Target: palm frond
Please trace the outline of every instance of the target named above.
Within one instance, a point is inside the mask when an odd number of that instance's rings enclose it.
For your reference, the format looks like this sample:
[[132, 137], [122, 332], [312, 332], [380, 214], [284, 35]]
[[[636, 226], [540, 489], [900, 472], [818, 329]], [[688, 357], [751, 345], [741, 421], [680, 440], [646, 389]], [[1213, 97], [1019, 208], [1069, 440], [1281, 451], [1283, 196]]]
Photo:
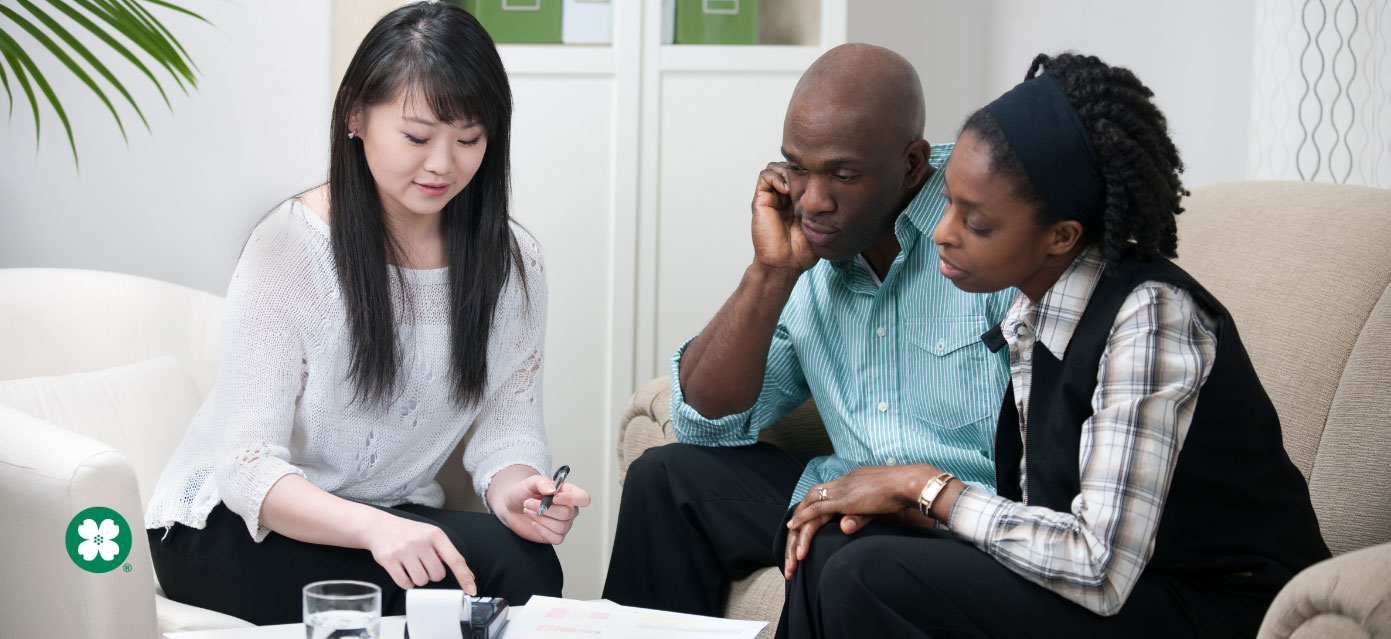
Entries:
[[[148, 132], [150, 126], [139, 106], [131, 95], [102, 62], [91, 53], [89, 49], [80, 42], [64, 27], [28, 0], [18, 0], [20, 5], [31, 13], [50, 30], [60, 38], [80, 56], [118, 91], [122, 94], [141, 120]], [[99, 88], [89, 82], [90, 87], [105, 99]]]
[[[65, 111], [40, 69], [21, 47], [6, 33], [0, 31], [0, 49], [4, 49], [7, 57], [11, 59], [12, 67], [18, 75], [27, 71], [32, 77], [34, 83], [44, 95], [58, 116], [64, 127], [72, 150], [75, 166], [78, 162], [77, 151], [69, 120]], [[34, 98], [32, 91], [28, 89], [26, 81], [26, 90], [34, 109], [36, 129], [36, 145], [39, 133], [38, 106]], [[14, 66], [14, 60], [20, 64]]]
[[[42, 67], [14, 36], [22, 32], [88, 88], [105, 106], [115, 120], [122, 137], [128, 140], [120, 112], [103, 87], [102, 81], [119, 93], [149, 131], [150, 125], [136, 100], [100, 56], [83, 43], [78, 31], [94, 37], [130, 63], [153, 84], [167, 107], [173, 109], [162, 82], [146, 61], [164, 69], [184, 93], [197, 86], [198, 68], [187, 51], [173, 34], [145, 4], [211, 25], [202, 15], [164, 0], [13, 0], [27, 15], [0, 3], [0, 84], [5, 89], [11, 120], [17, 94], [11, 90], [9, 78], [13, 75], [33, 113], [37, 140], [40, 133], [40, 93], [63, 124], [76, 166], [78, 161], [76, 144], [67, 112], [45, 76]], [[55, 18], [60, 14], [80, 29], [66, 26]], [[45, 10], [40, 4], [47, 4], [51, 9]]]
[[106, 106], [114, 118], [123, 138], [128, 141], [123, 124], [118, 113], [106, 95], [90, 76], [60, 47], [46, 34], [22, 16], [7, 7], [0, 5], [0, 14], [17, 24], [51, 53], [91, 89]]

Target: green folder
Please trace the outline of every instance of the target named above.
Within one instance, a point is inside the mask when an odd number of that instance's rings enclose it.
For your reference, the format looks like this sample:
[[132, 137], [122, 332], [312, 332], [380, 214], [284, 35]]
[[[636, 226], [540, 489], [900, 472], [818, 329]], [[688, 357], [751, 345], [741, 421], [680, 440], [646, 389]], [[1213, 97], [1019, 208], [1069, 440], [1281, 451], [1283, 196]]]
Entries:
[[674, 39], [676, 44], [732, 44], [745, 45], [758, 43], [758, 0], [675, 0], [675, 30]]
[[562, 0], [449, 0], [454, 4], [460, 6], [477, 18], [496, 43], [560, 43], [562, 39]]

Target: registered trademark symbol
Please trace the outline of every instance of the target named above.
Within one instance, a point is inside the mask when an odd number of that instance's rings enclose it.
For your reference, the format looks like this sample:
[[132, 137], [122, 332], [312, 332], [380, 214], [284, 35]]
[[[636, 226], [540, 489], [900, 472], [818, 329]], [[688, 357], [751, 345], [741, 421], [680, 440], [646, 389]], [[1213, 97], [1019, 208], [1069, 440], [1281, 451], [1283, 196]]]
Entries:
[[127, 563], [123, 565], [123, 571], [128, 573], [132, 571], [132, 567], [131, 564]]

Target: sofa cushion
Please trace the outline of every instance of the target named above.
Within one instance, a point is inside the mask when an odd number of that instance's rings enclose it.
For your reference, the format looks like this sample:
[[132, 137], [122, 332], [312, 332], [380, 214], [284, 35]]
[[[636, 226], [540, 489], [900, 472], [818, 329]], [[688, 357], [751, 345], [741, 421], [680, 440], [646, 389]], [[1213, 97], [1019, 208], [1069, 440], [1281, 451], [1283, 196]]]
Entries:
[[148, 504], [155, 484], [167, 460], [179, 442], [200, 402], [198, 390], [186, 365], [173, 357], [164, 356], [98, 371], [0, 381], [0, 402], [50, 423], [79, 433], [111, 446], [127, 457], [135, 468], [142, 504]]
[[1255, 367], [1280, 416], [1287, 452], [1309, 481], [1311, 496], [1326, 542], [1335, 554], [1391, 539], [1391, 513], [1385, 506], [1391, 498], [1391, 479], [1385, 471], [1391, 461], [1391, 431], [1385, 389], [1391, 382], [1391, 345], [1384, 336], [1391, 333], [1391, 304], [1383, 300], [1391, 280], [1391, 191], [1356, 186], [1289, 182], [1243, 182], [1202, 187], [1183, 202], [1188, 211], [1179, 216], [1179, 263], [1220, 299], [1233, 316]]

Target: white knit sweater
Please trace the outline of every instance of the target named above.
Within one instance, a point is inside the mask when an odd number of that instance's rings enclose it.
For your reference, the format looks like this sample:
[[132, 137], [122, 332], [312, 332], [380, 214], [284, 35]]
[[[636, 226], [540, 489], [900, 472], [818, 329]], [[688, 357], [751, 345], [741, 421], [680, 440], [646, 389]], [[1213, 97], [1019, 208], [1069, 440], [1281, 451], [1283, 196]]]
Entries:
[[[458, 442], [469, 432], [463, 463], [481, 496], [497, 471], [521, 463], [549, 475], [550, 460], [541, 416], [541, 372], [547, 292], [539, 246], [521, 227], [512, 226], [524, 259], [525, 293], [515, 271], [500, 294], [488, 343], [488, 372], [483, 401], [462, 411], [450, 402], [447, 269], [419, 270], [393, 268], [392, 285], [401, 368], [397, 394], [381, 409], [368, 409], [352, 401], [353, 387], [348, 378], [351, 344], [329, 242], [329, 225], [293, 198], [277, 208], [252, 232], [234, 273], [226, 297], [224, 331], [215, 384], [164, 470], [146, 512], [145, 528], [169, 527], [175, 522], [202, 529], [209, 512], [221, 501], [242, 517], [258, 543], [270, 532], [259, 523], [260, 505], [273, 483], [291, 472], [342, 498], [385, 507], [407, 502], [440, 507], [444, 494], [434, 477]], [[400, 305], [394, 273], [402, 273], [410, 304]]]

